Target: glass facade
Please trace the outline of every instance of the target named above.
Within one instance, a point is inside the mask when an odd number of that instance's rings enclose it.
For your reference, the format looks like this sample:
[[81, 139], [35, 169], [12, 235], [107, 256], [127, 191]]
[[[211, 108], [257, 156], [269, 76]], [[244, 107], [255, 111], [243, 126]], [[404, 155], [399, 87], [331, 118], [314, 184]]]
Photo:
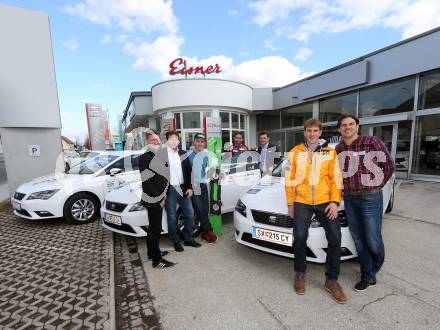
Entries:
[[313, 116], [313, 103], [306, 103], [308, 104], [303, 104], [292, 108], [281, 111], [281, 123], [283, 128], [302, 126], [305, 121]]
[[410, 111], [413, 111], [414, 105], [415, 78], [409, 78], [365, 89], [360, 91], [359, 100], [359, 117], [367, 117], [392, 114]]
[[418, 98], [418, 108], [421, 109], [437, 108], [440, 107], [440, 71], [438, 70], [433, 72], [421, 75], [420, 80], [420, 86]]
[[440, 175], [440, 114], [432, 115], [418, 117], [416, 120], [416, 132], [414, 148], [413, 167], [413, 172], [417, 174]]
[[319, 104], [319, 120], [324, 123], [329, 122], [337, 121], [341, 114], [349, 114], [356, 115], [357, 99], [357, 92], [353, 93], [337, 96], [322, 100]]
[[271, 110], [261, 114], [257, 114], [257, 131], [259, 132], [263, 131], [279, 129], [281, 128], [280, 115], [280, 111], [278, 110]]

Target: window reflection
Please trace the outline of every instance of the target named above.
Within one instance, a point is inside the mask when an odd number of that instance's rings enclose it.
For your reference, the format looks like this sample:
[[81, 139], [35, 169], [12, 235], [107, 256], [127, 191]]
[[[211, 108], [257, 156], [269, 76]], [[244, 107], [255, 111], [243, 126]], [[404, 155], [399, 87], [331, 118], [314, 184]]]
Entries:
[[418, 117], [416, 121], [416, 136], [414, 148], [413, 171], [414, 173], [419, 174], [440, 175], [440, 115], [432, 115], [428, 116]]
[[313, 107], [311, 102], [307, 104], [299, 105], [281, 112], [281, 118], [282, 128], [291, 127], [302, 126], [306, 120], [312, 117], [313, 113]]
[[320, 101], [319, 118], [323, 123], [328, 122], [337, 121], [341, 114], [349, 114], [356, 115], [357, 93], [347, 94], [330, 98]]
[[440, 107], [440, 72], [439, 71], [435, 72], [420, 76], [420, 85], [419, 98], [418, 109], [426, 109]]
[[415, 78], [411, 78], [391, 83], [389, 83], [376, 87], [366, 89], [360, 91], [359, 110], [360, 117], [366, 117], [384, 115], [410, 111], [413, 111], [414, 101]]

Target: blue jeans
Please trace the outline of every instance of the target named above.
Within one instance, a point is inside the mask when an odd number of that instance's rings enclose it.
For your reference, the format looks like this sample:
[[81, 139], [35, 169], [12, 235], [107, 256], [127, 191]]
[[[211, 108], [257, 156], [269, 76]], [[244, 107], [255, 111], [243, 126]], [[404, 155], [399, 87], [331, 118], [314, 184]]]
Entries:
[[312, 215], [315, 214], [322, 224], [324, 229], [328, 245], [326, 260], [326, 272], [325, 274], [327, 279], [333, 279], [337, 280], [340, 272], [341, 244], [341, 228], [339, 218], [332, 220], [328, 218], [325, 212], [325, 208], [330, 204], [326, 203], [317, 205], [310, 205], [294, 202], [294, 239], [293, 243], [294, 255], [294, 268], [295, 272], [306, 273], [306, 267], [307, 242]]
[[193, 226], [194, 228], [193, 216], [194, 212], [192, 204], [191, 199], [183, 195], [179, 191], [177, 191], [175, 187], [170, 185], [168, 191], [166, 200], [165, 207], [167, 214], [168, 232], [169, 238], [172, 242], [176, 242], [178, 240], [177, 233], [177, 204], [181, 207], [184, 217], [184, 238], [187, 243], [193, 239]]
[[381, 192], [366, 196], [352, 196], [344, 193], [344, 202], [346, 215], [349, 229], [354, 241], [358, 254], [361, 271], [361, 279], [375, 283], [376, 281], [376, 275], [383, 265], [385, 256], [384, 246], [381, 232], [383, 216], [383, 196]]
[[198, 217], [200, 221], [200, 229], [203, 234], [209, 231], [213, 231], [212, 226], [209, 220], [209, 209], [210, 205], [209, 204], [208, 185], [205, 183], [194, 183], [193, 185], [194, 189], [194, 193], [192, 199], [195, 210]]

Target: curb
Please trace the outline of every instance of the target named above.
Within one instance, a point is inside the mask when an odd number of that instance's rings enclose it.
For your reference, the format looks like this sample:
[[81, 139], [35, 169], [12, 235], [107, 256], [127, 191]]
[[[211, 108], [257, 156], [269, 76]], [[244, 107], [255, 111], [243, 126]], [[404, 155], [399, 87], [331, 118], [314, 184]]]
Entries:
[[110, 286], [109, 290], [110, 292], [109, 313], [109, 321], [110, 329], [112, 330], [116, 330], [116, 312], [115, 291], [115, 273], [114, 252], [114, 235], [115, 234], [111, 233], [111, 241], [110, 262], [110, 281], [109, 286]]

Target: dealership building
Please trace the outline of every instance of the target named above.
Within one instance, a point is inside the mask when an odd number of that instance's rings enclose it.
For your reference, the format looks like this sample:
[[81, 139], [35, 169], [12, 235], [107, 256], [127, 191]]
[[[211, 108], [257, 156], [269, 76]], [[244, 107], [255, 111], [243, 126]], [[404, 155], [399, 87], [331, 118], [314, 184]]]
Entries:
[[242, 132], [249, 147], [257, 147], [259, 131], [269, 131], [272, 142], [277, 144], [284, 152], [303, 141], [303, 122], [310, 117], [318, 118], [324, 123], [323, 137], [329, 140], [338, 141], [337, 118], [343, 113], [355, 114], [360, 118], [362, 134], [376, 135], [384, 141], [396, 161], [397, 177], [420, 180], [440, 181], [440, 57], [438, 53], [440, 46], [440, 27], [355, 59], [314, 75], [279, 88], [255, 88], [240, 82], [217, 79], [192, 78], [163, 81], [153, 86], [150, 91], [132, 92], [122, 118], [126, 133], [131, 133], [132, 139], [126, 143], [129, 148], [138, 149], [143, 147], [142, 133], [145, 127], [161, 129], [171, 118], [175, 128], [181, 135], [183, 148], [188, 149], [191, 145], [194, 134], [203, 130], [203, 117], [221, 116], [223, 143], [231, 142], [234, 132]]

